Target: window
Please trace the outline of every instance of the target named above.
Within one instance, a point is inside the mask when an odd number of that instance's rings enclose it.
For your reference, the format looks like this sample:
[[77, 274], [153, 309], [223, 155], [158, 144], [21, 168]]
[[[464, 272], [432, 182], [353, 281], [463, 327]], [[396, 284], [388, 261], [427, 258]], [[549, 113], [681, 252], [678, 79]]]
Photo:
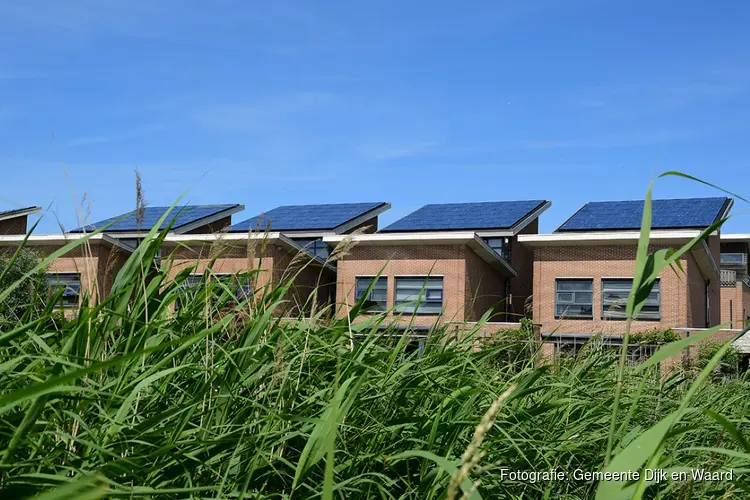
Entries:
[[443, 305], [443, 277], [397, 277], [395, 283], [395, 298], [394, 311], [402, 313], [431, 314], [441, 314]]
[[[557, 335], [553, 334], [545, 337], [545, 342], [552, 342], [554, 346], [555, 358], [576, 357], [587, 352], [600, 351], [616, 356], [621, 352], [622, 346], [622, 337], [599, 337], [585, 334], [579, 335]], [[655, 345], [639, 344], [630, 342], [628, 346], [628, 350], [626, 359], [626, 363], [634, 365], [646, 360], [654, 354], [659, 346]]]
[[555, 311], [555, 319], [593, 319], [593, 279], [556, 279], [556, 286]]
[[[243, 276], [239, 274], [222, 273], [212, 275], [212, 280], [222, 281], [234, 295], [235, 298], [241, 301], [245, 300], [253, 295], [252, 285], [250, 280], [247, 276]], [[213, 289], [217, 297], [226, 292], [225, 288], [217, 283]]]
[[720, 263], [722, 266], [725, 265], [733, 266], [734, 265], [745, 265], [747, 262], [747, 255], [743, 253], [720, 253]]
[[81, 282], [79, 273], [48, 273], [47, 276], [48, 287], [51, 295], [54, 295], [62, 289], [62, 294], [56, 307], [78, 307], [81, 293]]
[[[602, 319], [626, 319], [626, 310], [629, 294], [632, 287], [633, 279], [602, 279]], [[660, 282], [657, 280], [642, 309], [635, 319], [648, 320], [660, 320]]]
[[[382, 312], [386, 311], [387, 293], [387, 277], [378, 277], [364, 302], [364, 307], [367, 311], [376, 312]], [[355, 300], [359, 301], [362, 296], [366, 293], [368, 288], [375, 278], [373, 277], [357, 277], [355, 285]]]
[[198, 292], [198, 287], [203, 285], [203, 274], [189, 274], [180, 287], [180, 295], [175, 303], [177, 311], [194, 296]]
[[485, 241], [489, 247], [497, 253], [508, 262], [510, 261], [511, 253], [511, 247], [509, 238], [486, 238]]
[[328, 259], [330, 252], [330, 247], [319, 238], [315, 239], [296, 239], [294, 240], [297, 244], [306, 249], [312, 253], [316, 256], [324, 260]]

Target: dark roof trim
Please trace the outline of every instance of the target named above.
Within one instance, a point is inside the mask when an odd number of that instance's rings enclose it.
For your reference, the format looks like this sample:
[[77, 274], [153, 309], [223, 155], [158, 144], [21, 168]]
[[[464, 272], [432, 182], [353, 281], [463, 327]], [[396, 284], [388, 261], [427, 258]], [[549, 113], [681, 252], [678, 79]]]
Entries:
[[17, 209], [2, 211], [0, 211], [0, 220], [6, 220], [30, 215], [38, 212], [42, 210], [41, 207], [35, 206], [31, 206], [33, 207], [28, 207]]

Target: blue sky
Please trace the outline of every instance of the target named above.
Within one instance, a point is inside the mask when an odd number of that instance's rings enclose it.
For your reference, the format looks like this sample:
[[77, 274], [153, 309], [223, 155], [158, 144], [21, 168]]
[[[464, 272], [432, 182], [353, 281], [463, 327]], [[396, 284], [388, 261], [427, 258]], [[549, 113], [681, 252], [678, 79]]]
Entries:
[[[86, 0], [67, 2], [32, 1], [0, 3], [0, 170], [3, 174], [0, 209], [38, 204], [50, 210], [39, 228], [43, 233], [78, 227], [77, 202], [92, 222], [134, 209], [134, 168], [142, 172], [146, 199], [153, 205], [169, 204], [183, 193], [194, 203], [244, 203], [247, 209], [236, 221], [282, 204], [384, 200], [394, 205], [382, 218], [382, 226], [426, 203], [547, 198], [554, 204], [542, 217], [541, 231], [551, 231], [586, 201], [642, 198], [649, 181], [659, 172], [678, 168], [750, 197], [750, 51], [750, 4], [743, 2], [668, 1], [576, 0], [313, 2]], [[658, 182], [655, 197], [715, 196], [716, 191], [678, 178]], [[726, 230], [750, 233], [748, 206], [739, 202]]]

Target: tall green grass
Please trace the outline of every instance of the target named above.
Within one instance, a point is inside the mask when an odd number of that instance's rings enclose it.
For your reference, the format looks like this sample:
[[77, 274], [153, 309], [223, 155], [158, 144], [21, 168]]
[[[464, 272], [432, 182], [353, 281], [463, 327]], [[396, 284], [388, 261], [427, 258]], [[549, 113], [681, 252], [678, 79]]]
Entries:
[[[384, 340], [385, 316], [368, 316], [355, 323], [341, 319], [329, 308], [317, 309], [312, 317], [280, 318], [279, 310], [292, 310], [286, 298], [294, 276], [278, 286], [256, 290], [251, 298], [240, 297], [224, 282], [208, 279], [188, 295], [181, 286], [191, 270], [183, 270], [172, 281], [169, 258], [157, 269], [154, 262], [166, 232], [152, 231], [116, 276], [111, 294], [92, 306], [85, 300], [74, 320], [62, 323], [46, 321], [55, 312], [48, 307], [40, 319], [24, 322], [0, 334], [0, 496], [55, 498], [414, 498], [547, 498], [630, 497], [692, 498], [745, 495], [749, 486], [742, 472], [750, 468], [750, 391], [744, 379], [717, 385], [707, 378], [721, 351], [697, 377], [677, 372], [668, 377], [651, 361], [632, 367], [603, 351], [548, 367], [537, 367], [534, 354], [512, 342], [496, 342], [476, 351], [471, 333], [459, 338], [449, 331], [433, 331], [421, 357], [401, 334], [397, 343]], [[524, 482], [505, 480], [502, 470], [637, 470], [645, 465], [672, 470], [682, 468], [735, 469], [732, 481], [636, 484], [559, 481]], [[656, 267], [668, 265], [677, 252], [651, 258], [640, 252], [632, 313]], [[681, 347], [679, 342], [665, 346], [653, 359], [665, 358]], [[62, 254], [82, 242], [72, 243], [49, 258]], [[0, 301], [11, 291], [0, 291]]]

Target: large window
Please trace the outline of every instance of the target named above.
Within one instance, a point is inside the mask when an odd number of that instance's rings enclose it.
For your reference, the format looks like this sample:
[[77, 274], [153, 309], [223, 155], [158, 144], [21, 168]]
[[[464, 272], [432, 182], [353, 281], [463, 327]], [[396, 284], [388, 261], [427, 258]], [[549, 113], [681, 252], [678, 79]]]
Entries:
[[191, 300], [199, 290], [199, 286], [203, 286], [203, 274], [192, 274], [187, 276], [185, 280], [180, 287], [180, 294], [175, 305], [176, 309], [180, 309]]
[[[552, 334], [544, 338], [545, 343], [554, 343], [555, 358], [572, 357], [576, 357], [580, 354], [597, 350], [607, 352], [614, 356], [618, 356], [622, 348], [622, 337], [617, 336], [607, 337], [601, 337], [584, 334], [580, 335], [562, 335]], [[627, 363], [635, 365], [647, 359], [653, 355], [659, 347], [658, 345], [639, 344], [631, 342], [628, 346], [627, 358], [626, 359]]]
[[562, 319], [593, 319], [593, 279], [556, 279], [556, 286], [555, 309], [555, 318]]
[[326, 260], [329, 256], [330, 252], [330, 248], [328, 244], [324, 242], [319, 238], [315, 239], [296, 239], [294, 240], [297, 244], [306, 249], [321, 259]]
[[[363, 304], [365, 310], [372, 312], [382, 312], [386, 311], [387, 293], [387, 277], [378, 277]], [[370, 286], [376, 278], [372, 277], [357, 277], [355, 287], [355, 300], [359, 301], [361, 297], [365, 294]]]
[[[626, 310], [629, 294], [633, 283], [632, 279], [608, 278], [602, 280], [602, 319], [626, 319]], [[643, 320], [660, 320], [660, 283], [658, 278], [641, 311], [636, 318]]]
[[227, 292], [226, 288], [228, 288], [235, 298], [241, 301], [251, 297], [253, 293], [251, 281], [249, 277], [234, 273], [218, 273], [213, 275], [212, 276], [212, 280], [222, 281], [223, 286], [218, 283], [214, 285], [214, 290], [217, 296]]
[[489, 238], [485, 239], [486, 244], [508, 262], [509, 262], [511, 257], [511, 251], [510, 238], [504, 237], [502, 238]]
[[81, 281], [79, 273], [47, 273], [47, 280], [50, 293], [54, 295], [62, 289], [62, 294], [56, 307], [78, 307], [79, 305], [81, 290]]
[[429, 314], [438, 314], [442, 312], [443, 302], [443, 277], [397, 277], [395, 280], [395, 296], [394, 311], [404, 313]]

